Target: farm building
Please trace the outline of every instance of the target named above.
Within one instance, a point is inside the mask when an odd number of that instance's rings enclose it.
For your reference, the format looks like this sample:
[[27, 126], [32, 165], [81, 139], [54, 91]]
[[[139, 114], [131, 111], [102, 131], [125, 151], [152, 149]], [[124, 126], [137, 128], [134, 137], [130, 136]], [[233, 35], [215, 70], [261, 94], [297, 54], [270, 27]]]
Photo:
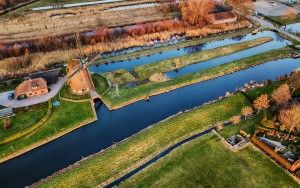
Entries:
[[68, 79], [68, 84], [73, 92], [76, 94], [85, 94], [92, 90], [93, 90], [93, 84], [91, 80], [90, 75], [87, 69], [84, 65], [82, 67], [80, 60], [76, 59], [74, 59], [69, 62], [67, 66], [67, 74], [72, 75], [70, 74], [75, 74]]
[[32, 79], [26, 80], [16, 87], [15, 91], [15, 95], [17, 99], [21, 99], [28, 98], [36, 96], [43, 95], [48, 93], [48, 89], [47, 82], [42, 78], [35, 78], [37, 79]]
[[212, 24], [218, 24], [229, 23], [237, 21], [237, 15], [234, 13], [230, 11], [226, 11], [228, 12], [224, 12], [216, 13], [212, 14]]

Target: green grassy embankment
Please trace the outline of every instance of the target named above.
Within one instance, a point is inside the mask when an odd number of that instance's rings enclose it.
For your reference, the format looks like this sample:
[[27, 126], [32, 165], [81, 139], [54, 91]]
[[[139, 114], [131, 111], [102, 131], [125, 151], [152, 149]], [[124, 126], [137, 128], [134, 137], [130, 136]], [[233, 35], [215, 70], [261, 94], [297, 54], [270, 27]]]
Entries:
[[163, 93], [185, 86], [193, 84], [199, 82], [205, 81], [219, 77], [229, 74], [257, 65], [262, 64], [268, 61], [289, 56], [293, 49], [286, 47], [285, 48], [274, 50], [268, 52], [262, 53], [246, 58], [214, 67], [203, 70], [199, 72], [189, 74], [171, 79], [165, 82], [159, 83], [148, 82], [148, 83], [128, 88], [120, 87], [119, 92], [119, 96], [114, 95], [115, 90], [110, 90], [103, 95], [102, 96], [103, 102], [111, 109], [115, 109], [120, 108], [127, 105], [144, 99], [149, 96], [157, 95]]
[[[183, 139], [196, 133], [204, 130], [214, 123], [227, 120], [234, 115], [240, 114], [242, 107], [252, 105], [245, 96], [241, 94], [236, 94], [232, 96], [211, 104], [205, 105], [172, 117], [166, 120], [156, 124], [117, 144], [74, 165], [65, 170], [63, 170], [55, 175], [36, 185], [38, 187], [58, 187], [62, 186], [71, 187], [94, 187], [98, 185], [104, 185], [127, 173], [153, 157], [166, 148]], [[258, 91], [254, 90], [246, 93], [254, 97], [256, 97], [266, 92], [271, 92], [274, 88], [278, 87], [278, 84], [273, 84], [262, 90], [260, 87]], [[246, 125], [241, 127], [248, 129], [248, 125]], [[235, 158], [238, 159], [246, 159], [244, 158]], [[217, 154], [223, 155], [218, 152]]]
[[[157, 73], [161, 73], [167, 72], [187, 66], [193, 64], [206, 61], [212, 59], [219, 57], [228, 55], [244, 50], [272, 41], [273, 39], [269, 37], [262, 37], [264, 38], [260, 38], [240, 43], [227, 45], [225, 46], [212, 49], [198, 52], [182, 56], [161, 61], [149, 64], [141, 65], [134, 68], [134, 70], [142, 80], [145, 79], [149, 78], [152, 74]], [[175, 60], [179, 60], [179, 65], [175, 65]]]

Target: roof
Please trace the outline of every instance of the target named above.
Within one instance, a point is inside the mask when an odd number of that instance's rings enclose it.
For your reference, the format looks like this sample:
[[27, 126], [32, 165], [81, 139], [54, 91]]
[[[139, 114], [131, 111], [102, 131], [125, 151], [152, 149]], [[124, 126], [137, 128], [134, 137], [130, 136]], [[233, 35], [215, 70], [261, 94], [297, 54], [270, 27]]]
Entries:
[[32, 92], [37, 91], [42, 89], [46, 89], [48, 88], [47, 83], [43, 78], [37, 78], [35, 79], [30, 79], [25, 81], [18, 86], [15, 90], [16, 95], [22, 94], [30, 91]]
[[221, 20], [235, 18], [237, 17], [236, 14], [235, 15], [232, 11], [228, 11], [226, 12], [214, 13], [213, 16], [215, 20]]

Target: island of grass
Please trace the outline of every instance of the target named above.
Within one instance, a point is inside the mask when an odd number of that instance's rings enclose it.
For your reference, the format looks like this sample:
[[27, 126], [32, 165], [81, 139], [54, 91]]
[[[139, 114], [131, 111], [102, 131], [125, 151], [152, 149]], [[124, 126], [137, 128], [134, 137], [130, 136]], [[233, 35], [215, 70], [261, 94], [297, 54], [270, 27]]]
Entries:
[[[125, 174], [139, 166], [170, 146], [190, 136], [209, 128], [214, 123], [227, 120], [231, 117], [240, 113], [243, 107], [251, 105], [249, 98], [255, 98], [263, 93], [267, 93], [271, 92], [281, 84], [275, 83], [265, 87], [246, 92], [247, 97], [240, 93], [211, 104], [205, 105], [175, 116], [152, 126], [148, 129], [146, 129], [116, 145], [94, 155], [70, 167], [35, 185], [38, 187], [58, 187], [62, 186], [71, 187], [94, 187], [98, 185], [103, 186], [110, 183], [119, 177]], [[242, 126], [245, 127], [250, 127], [245, 130], [251, 132], [253, 126]], [[271, 166], [277, 169], [276, 165]]]
[[[11, 129], [5, 130], [1, 130], [0, 142], [5, 140], [10, 142], [0, 145], [0, 162], [5, 161], [29, 151], [39, 146], [48, 142], [84, 125], [96, 120], [96, 119], [93, 107], [89, 101], [83, 102], [72, 102], [64, 100], [61, 100], [57, 97], [51, 100], [54, 101], [59, 101], [60, 105], [58, 106], [52, 106], [50, 101], [51, 109], [46, 104], [38, 105], [35, 107], [28, 107], [20, 110], [11, 120], [12, 125]], [[2, 120], [0, 122], [0, 126], [4, 126]]]
[[[120, 185], [119, 187], [173, 187], [177, 185], [192, 187], [209, 187], [213, 185], [213, 187], [295, 187], [299, 186], [284, 170], [253, 147], [249, 146], [238, 151], [234, 152], [227, 148], [222, 144], [216, 135], [208, 134], [182, 146], [144, 170], [140, 172]], [[255, 118], [243, 123], [231, 127], [227, 127], [220, 132], [229, 132], [233, 129], [247, 126], [251, 129], [256, 125], [257, 121]]]
[[134, 72], [138, 75], [141, 80], [146, 79], [148, 78], [155, 73], [166, 72], [172, 71], [173, 70], [182, 68], [189, 65], [197, 63], [202, 62], [219, 57], [228, 55], [244, 50], [264, 44], [273, 40], [271, 37], [262, 37], [264, 38], [260, 38], [240, 43], [228, 45], [208, 50], [198, 52], [191, 54], [185, 55], [180, 57], [174, 58], [169, 59], [153, 63], [144, 65], [141, 65], [134, 68]]
[[158, 82], [160, 83], [153, 82], [149, 82], [145, 84], [138, 85], [135, 87], [120, 87], [118, 96], [114, 94], [116, 90], [111, 89], [101, 96], [102, 100], [109, 109], [115, 109], [120, 108], [127, 105], [144, 99], [150, 96], [156, 95], [167, 92], [185, 86], [190, 85], [195, 83], [209, 80], [251, 67], [257, 65], [276, 59], [287, 57], [292, 53], [293, 49], [286, 46], [285, 48], [274, 50], [268, 52], [262, 53], [246, 58], [228, 63], [223, 64], [218, 66], [206, 69], [199, 72], [189, 74], [171, 79], [165, 82]]

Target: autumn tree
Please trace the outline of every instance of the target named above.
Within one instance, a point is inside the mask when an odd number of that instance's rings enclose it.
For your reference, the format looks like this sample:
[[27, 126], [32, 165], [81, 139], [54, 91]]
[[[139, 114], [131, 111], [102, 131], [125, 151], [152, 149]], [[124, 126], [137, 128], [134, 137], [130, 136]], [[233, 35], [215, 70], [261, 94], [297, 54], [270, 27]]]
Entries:
[[298, 104], [296, 105], [294, 105], [287, 109], [282, 109], [279, 113], [279, 114], [278, 118], [282, 125], [283, 125], [284, 129], [289, 130], [289, 134], [293, 131], [295, 130], [300, 131], [300, 105]]
[[243, 15], [247, 16], [252, 14], [253, 10], [254, 10], [254, 6], [252, 0], [228, 0], [227, 3], [230, 6], [234, 9], [236, 10]]
[[246, 117], [252, 114], [253, 114], [254, 111], [252, 107], [248, 106], [247, 106], [243, 108], [242, 108], [241, 112], [243, 116], [244, 115]]
[[282, 85], [278, 88], [272, 92], [271, 96], [273, 100], [279, 104], [287, 103], [292, 98], [291, 95], [289, 86], [287, 84], [283, 84], [285, 85]]
[[265, 109], [269, 108], [270, 106], [268, 98], [268, 95], [267, 94], [263, 94], [257, 98], [253, 103], [254, 108], [259, 111]]
[[293, 73], [292, 74], [289, 78], [288, 81], [288, 83], [292, 91], [293, 94], [297, 89], [300, 89], [300, 70], [299, 70]]
[[215, 2], [211, 0], [187, 0], [183, 2], [182, 2], [180, 6], [181, 8], [182, 19], [193, 25], [203, 25], [209, 23], [210, 23], [211, 18], [211, 14], [215, 9]]

